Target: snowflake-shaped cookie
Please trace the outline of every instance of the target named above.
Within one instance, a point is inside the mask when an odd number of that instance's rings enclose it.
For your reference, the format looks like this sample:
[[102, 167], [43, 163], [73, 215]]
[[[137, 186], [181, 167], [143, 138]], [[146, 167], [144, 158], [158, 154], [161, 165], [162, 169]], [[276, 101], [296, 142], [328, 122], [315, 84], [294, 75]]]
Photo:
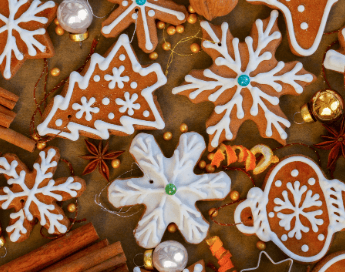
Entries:
[[185, 22], [188, 14], [184, 6], [175, 4], [172, 0], [107, 0], [113, 3], [119, 4], [118, 8], [102, 23], [102, 34], [106, 37], [115, 37], [118, 35], [132, 23], [136, 23], [136, 29], [139, 46], [145, 53], [153, 52], [157, 46], [158, 42], [157, 32], [155, 22], [155, 20], [160, 20], [175, 25], [181, 24]]
[[136, 160], [144, 174], [144, 177], [121, 180], [115, 180], [108, 189], [108, 199], [117, 208], [139, 204], [143, 204], [147, 207], [135, 231], [135, 237], [139, 245], [145, 248], [152, 248], [158, 245], [168, 225], [172, 222], [176, 224], [187, 242], [196, 244], [201, 242], [206, 236], [209, 228], [208, 224], [196, 207], [196, 202], [202, 200], [213, 200], [224, 199], [230, 191], [231, 182], [229, 177], [224, 173], [196, 175], [193, 170], [206, 146], [202, 136], [194, 132], [181, 135], [179, 145], [171, 158], [166, 158], [163, 154], [152, 135], [141, 133], [134, 138], [130, 148], [130, 152]]
[[0, 68], [3, 74], [4, 78], [8, 79], [12, 78], [19, 69], [26, 59], [51, 58], [54, 54], [54, 49], [46, 29], [54, 18], [56, 13], [56, 4], [52, 1], [48, 1], [43, 3], [39, 0], [1, 0], [0, 7], [0, 41]]
[[277, 24], [278, 11], [272, 11], [271, 17], [263, 21], [258, 19], [253, 27], [251, 36], [246, 37], [245, 43], [239, 43], [239, 39], [232, 36], [226, 22], [219, 27], [204, 21], [201, 25], [204, 33], [203, 49], [215, 60], [213, 66], [203, 71], [195, 70], [185, 77], [185, 84], [173, 89], [173, 93], [185, 95], [193, 102], [197, 103], [210, 100], [216, 106], [213, 114], [207, 122], [207, 132], [210, 136], [209, 151], [217, 147], [222, 141], [234, 139], [242, 123], [247, 120], [253, 120], [258, 126], [261, 136], [273, 138], [282, 144], [286, 143], [287, 134], [283, 128], [291, 126], [289, 122], [279, 106], [279, 97], [288, 94], [301, 94], [304, 87], [313, 81], [315, 77], [304, 70], [302, 64], [298, 62], [285, 63], [276, 61], [274, 54], [281, 41], [281, 36]]
[[147, 66], [141, 66], [130, 44], [128, 36], [123, 34], [103, 57], [96, 53], [92, 55], [89, 66], [80, 74], [76, 72], [71, 73], [68, 84], [64, 88], [61, 95], [57, 95], [48, 105], [43, 115], [43, 121], [37, 128], [40, 135], [54, 135], [72, 140], [76, 140], [82, 135], [98, 139], [108, 139], [111, 134], [123, 136], [133, 134], [136, 129], [163, 129], [165, 125], [154, 91], [167, 83], [167, 79], [158, 63]]
[[49, 234], [61, 234], [66, 232], [70, 223], [63, 211], [54, 201], [64, 201], [81, 195], [85, 188], [85, 184], [84, 180], [78, 177], [59, 178], [56, 181], [52, 179], [57, 167], [60, 158], [59, 149], [50, 147], [40, 152], [40, 157], [33, 166], [34, 170], [30, 172], [25, 165], [20, 161], [16, 155], [11, 154], [7, 154], [0, 158], [0, 174], [4, 174], [10, 187], [4, 187], [0, 188], [0, 204], [2, 209], [8, 209], [15, 208], [15, 213], [10, 214], [10, 224], [6, 229], [12, 242], [21, 242], [28, 238], [33, 227], [33, 222], [36, 217], [39, 220], [41, 225], [48, 229]]

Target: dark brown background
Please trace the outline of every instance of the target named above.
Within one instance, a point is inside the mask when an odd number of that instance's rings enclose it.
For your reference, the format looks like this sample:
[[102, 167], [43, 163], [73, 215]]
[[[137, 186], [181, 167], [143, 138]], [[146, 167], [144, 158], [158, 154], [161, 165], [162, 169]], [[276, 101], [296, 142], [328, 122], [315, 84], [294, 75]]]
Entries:
[[[162, 131], [149, 131], [156, 137], [166, 156], [171, 156], [178, 142], [180, 134], [179, 127], [184, 121], [190, 130], [201, 133], [208, 143], [208, 137], [205, 131], [205, 122], [214, 110], [211, 103], [192, 104], [186, 97], [171, 94], [172, 88], [182, 83], [185, 75], [193, 68], [205, 69], [211, 65], [211, 58], [202, 52], [190, 57], [176, 56], [169, 72], [167, 84], [156, 92], [166, 123], [166, 128]], [[79, 199], [79, 219], [85, 218], [95, 226], [101, 238], [108, 238], [111, 243], [121, 240], [127, 257], [130, 270], [134, 267], [133, 258], [136, 254], [144, 252], [136, 243], [132, 232], [141, 216], [141, 212], [129, 218], [122, 218], [104, 211], [94, 203], [94, 197], [108, 184], [97, 171], [84, 177], [87, 183], [87, 189]], [[321, 65], [324, 52], [328, 45], [337, 39], [337, 34], [324, 36], [317, 52], [310, 57], [301, 58], [293, 55], [289, 49], [285, 24], [282, 14], [279, 15], [279, 27], [283, 37], [283, 41], [276, 54], [277, 59], [286, 62], [296, 60], [302, 61], [306, 70], [315, 74], [318, 78], [317, 82], [306, 88], [301, 96], [286, 96], [281, 99], [280, 105], [290, 121], [302, 105], [310, 99], [315, 92], [326, 87], [321, 74], [322, 69]], [[29, 136], [29, 123], [34, 110], [33, 89], [43, 67], [43, 60], [28, 60], [12, 80], [8, 81], [0, 77], [0, 86], [19, 95], [20, 99], [14, 110], [18, 115], [10, 128]], [[54, 31], [56, 25], [52, 24], [48, 29], [56, 51], [56, 56], [49, 60], [49, 68], [57, 67], [61, 69], [61, 75], [55, 78], [49, 76], [48, 87], [50, 89], [82, 64], [88, 54], [93, 38], [100, 34], [102, 19], [94, 18], [90, 30], [90, 38], [84, 42], [81, 49], [78, 44], [71, 41], [66, 32], [64, 36], [57, 36]], [[256, 236], [246, 236], [240, 233], [236, 227], [221, 227], [211, 222], [209, 235], [218, 235], [224, 242], [225, 248], [229, 249], [233, 255], [232, 260], [238, 270], [256, 266], [259, 252], [255, 245], [258, 240]], [[232, 34], [242, 40], [250, 33], [252, 25], [257, 18], [266, 19], [272, 10], [262, 5], [252, 5], [243, 0], [239, 0], [237, 7], [227, 16], [215, 19], [212, 23], [221, 24], [224, 20], [229, 23]], [[76, 175], [80, 175], [88, 162], [77, 157], [87, 153], [83, 136], [77, 142], [57, 138], [48, 144], [60, 148], [62, 156], [72, 162]], [[1, 265], [33, 250], [50, 241], [40, 236], [38, 224], [34, 229], [29, 239], [19, 244], [11, 243], [6, 235], [8, 255], [0, 261]], [[325, 131], [320, 123], [299, 125], [293, 123], [289, 131], [288, 143], [299, 142], [311, 145], [320, 141], [320, 137]], [[241, 144], [249, 148], [259, 143], [268, 144], [272, 149], [280, 145], [275, 141], [261, 138], [254, 123], [250, 121], [241, 126], [237, 139], [230, 144]], [[174, 234], [166, 232], [162, 241], [172, 239], [182, 242], [187, 248], [189, 255], [188, 265], [202, 259], [216, 263], [204, 241], [198, 245], [187, 244], [178, 231]], [[326, 29], [327, 33], [340, 28], [344, 25], [345, 1], [341, 0], [333, 7]], [[0, 152], [14, 152], [31, 168], [38, 155], [38, 150], [31, 154], [1, 140]], [[252, 185], [243, 173], [229, 172], [232, 182], [232, 189], [240, 192], [241, 198], [245, 198]], [[113, 4], [105, 0], [89, 0], [95, 14], [99, 16], [107, 15], [113, 9]], [[119, 169], [111, 169], [111, 180], [131, 169], [134, 160], [127, 151], [121, 158], [122, 163]], [[111, 150], [128, 150], [134, 135], [126, 137], [110, 137]], [[185, 23], [186, 31], [167, 38], [173, 45], [182, 38], [193, 35], [200, 29], [199, 24], [192, 25]], [[279, 157], [299, 153], [316, 158], [314, 153], [303, 147], [293, 147], [275, 152]], [[342, 75], [331, 72], [326, 72], [332, 87], [343, 95], [344, 91]], [[329, 253], [345, 249], [345, 233], [337, 233], [330, 249]], [[159, 30], [158, 61], [165, 71], [169, 54], [161, 49], [163, 31]], [[224, 202], [201, 202], [196, 204], [205, 217], [209, 219], [207, 212], [212, 207], [221, 205], [230, 201], [228, 197]], [[267, 245], [267, 251], [276, 262], [287, 257], [270, 241]], [[233, 221], [234, 205], [221, 211], [216, 220], [229, 223]], [[103, 54], [117, 40], [101, 37], [96, 52]], [[137, 46], [137, 39], [134, 38], [133, 45], [142, 65], [153, 63]], [[345, 161], [342, 157], [338, 163], [335, 177], [345, 181]], [[1, 222], [4, 230], [8, 224], [10, 211], [0, 211]], [[260, 271], [287, 271], [287, 264], [272, 268], [262, 266]], [[68, 175], [67, 166], [60, 164], [55, 178]], [[177, 48], [180, 53], [189, 53], [189, 43], [201, 41], [196, 39]], [[308, 266], [294, 263], [292, 271], [306, 271]], [[173, 140], [165, 142], [162, 136], [165, 131], [173, 132]], [[327, 152], [321, 152], [323, 170], [327, 162]], [[257, 186], [261, 186], [265, 174], [256, 177]], [[133, 25], [125, 31], [131, 38], [134, 29]], [[176, 2], [188, 6], [188, 0], [176, 0]], [[37, 95], [42, 99], [43, 89], [41, 84]], [[4, 186], [7, 182], [1, 176], [0, 185]], [[143, 208], [138, 205], [134, 210]], [[137, 263], [142, 262], [138, 256]], [[267, 264], [265, 257], [263, 264]], [[106, 206], [106, 200], [102, 199]]]

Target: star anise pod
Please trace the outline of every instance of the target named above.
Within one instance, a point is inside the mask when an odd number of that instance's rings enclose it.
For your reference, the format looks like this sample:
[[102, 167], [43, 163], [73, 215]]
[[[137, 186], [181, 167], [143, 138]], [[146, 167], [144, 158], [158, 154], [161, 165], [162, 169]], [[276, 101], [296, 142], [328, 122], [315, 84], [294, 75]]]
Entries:
[[330, 152], [328, 158], [328, 163], [327, 168], [331, 170], [332, 171], [336, 170], [335, 169], [336, 162], [341, 155], [345, 158], [345, 121], [344, 117], [339, 128], [337, 128], [327, 125], [323, 125], [331, 135], [330, 136], [326, 135], [324, 135], [320, 136], [325, 140], [323, 142], [314, 145], [315, 147], [326, 150], [330, 150]]
[[85, 140], [86, 146], [90, 154], [82, 156], [79, 157], [90, 161], [83, 171], [82, 175], [84, 175], [88, 174], [92, 172], [98, 167], [98, 170], [109, 183], [109, 169], [106, 163], [105, 164], [105, 160], [113, 160], [120, 156], [125, 151], [118, 151], [108, 152], [109, 144], [108, 140], [103, 148], [102, 141], [99, 142], [98, 147], [98, 148], [88, 140]]

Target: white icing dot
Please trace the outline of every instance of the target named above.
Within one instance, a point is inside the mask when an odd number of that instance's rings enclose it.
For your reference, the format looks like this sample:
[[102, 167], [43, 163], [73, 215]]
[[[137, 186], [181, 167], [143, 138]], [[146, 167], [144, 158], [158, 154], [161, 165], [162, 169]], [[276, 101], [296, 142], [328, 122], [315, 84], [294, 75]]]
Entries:
[[270, 218], [273, 218], [275, 214], [273, 213], [275, 212], [270, 212], [269, 215]]
[[306, 244], [301, 247], [301, 248], [303, 252], [307, 252], [309, 249], [308, 244], [307, 246]]
[[135, 21], [138, 17], [137, 13], [133, 13], [132, 16], [132, 17]]
[[119, 57], [120, 61], [124, 61], [126, 58], [127, 57], [123, 54], [122, 53]]
[[106, 97], [107, 98], [103, 98], [102, 103], [104, 105], [109, 105], [110, 101], [110, 99]]
[[282, 234], [281, 240], [283, 241], [287, 241], [287, 237], [288, 238], [286, 234], [284, 234], [283, 236]]
[[63, 122], [62, 121], [61, 119], [57, 119], [55, 123], [57, 127], [58, 126], [61, 126]]
[[308, 24], [305, 22], [304, 22], [300, 25], [301, 29], [306, 30], [308, 28]]
[[319, 234], [318, 236], [318, 240], [321, 241], [322, 241], [326, 238], [325, 237], [323, 234]]
[[124, 1], [123, 0], [122, 5], [126, 7], [127, 5], [128, 7], [128, 1]]
[[296, 169], [291, 172], [291, 176], [296, 177], [299, 175], [299, 171]]
[[282, 183], [280, 180], [277, 180], [275, 183], [276, 188], [277, 187], [281, 187]]
[[99, 75], [95, 75], [94, 78], [94, 79], [95, 82], [99, 82], [100, 80], [100, 76]]
[[149, 10], [148, 15], [151, 17], [155, 16], [155, 11], [153, 10]]
[[145, 110], [143, 113], [144, 118], [145, 117], [149, 117], [150, 113], [149, 111]]
[[305, 11], [305, 7], [303, 5], [299, 5], [298, 8], [299, 13], [300, 12], [304, 12]]
[[314, 178], [310, 178], [308, 181], [309, 186], [310, 185], [314, 185], [316, 181]]
[[132, 82], [130, 85], [132, 89], [136, 89], [138, 84], [136, 82]]
[[108, 116], [108, 118], [112, 120], [112, 118], [113, 120], [115, 116], [114, 113], [109, 113]]

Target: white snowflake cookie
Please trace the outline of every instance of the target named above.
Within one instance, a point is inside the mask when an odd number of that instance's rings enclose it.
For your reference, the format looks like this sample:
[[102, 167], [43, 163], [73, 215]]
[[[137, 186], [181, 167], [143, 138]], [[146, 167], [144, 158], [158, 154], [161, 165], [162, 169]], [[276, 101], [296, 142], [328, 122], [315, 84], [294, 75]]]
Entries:
[[146, 205], [146, 209], [134, 232], [135, 238], [140, 246], [146, 248], [154, 248], [159, 244], [167, 227], [171, 223], [175, 223], [187, 242], [197, 244], [204, 240], [208, 232], [209, 225], [195, 205], [197, 201], [214, 200], [222, 200], [230, 193], [231, 181], [226, 173], [196, 175], [193, 170], [206, 147], [203, 137], [196, 132], [181, 134], [179, 145], [171, 158], [166, 158], [157, 144], [153, 136], [142, 133], [136, 136], [131, 144], [130, 151], [143, 172], [143, 177], [120, 180], [116, 180], [108, 187], [108, 198], [111, 204], [117, 208], [142, 204]]
[[345, 184], [338, 180], [328, 180], [316, 163], [307, 157], [294, 155], [281, 160], [266, 177], [264, 190], [254, 187], [248, 192], [247, 199], [238, 205], [235, 211], [235, 223], [244, 222], [236, 227], [245, 234], [256, 234], [263, 242], [272, 241], [287, 255], [298, 262], [311, 263], [316, 262], [325, 256], [335, 233], [345, 228], [345, 214], [343, 198], [345, 191]]
[[40, 152], [39, 157], [33, 166], [34, 170], [31, 173], [26, 166], [13, 154], [6, 154], [0, 158], [0, 174], [4, 175], [10, 187], [4, 187], [0, 188], [0, 205], [2, 209], [13, 209], [16, 211], [10, 215], [10, 221], [9, 225], [6, 229], [12, 242], [21, 242], [28, 238], [33, 227], [35, 218], [37, 218], [42, 226], [48, 229], [48, 233], [53, 234], [62, 234], [66, 232], [70, 223], [69, 219], [65, 216], [63, 211], [56, 203], [56, 201], [64, 201], [81, 195], [85, 189], [85, 181], [78, 177], [60, 178], [56, 180], [52, 179], [57, 167], [60, 158], [60, 154], [58, 148], [49, 147]]

